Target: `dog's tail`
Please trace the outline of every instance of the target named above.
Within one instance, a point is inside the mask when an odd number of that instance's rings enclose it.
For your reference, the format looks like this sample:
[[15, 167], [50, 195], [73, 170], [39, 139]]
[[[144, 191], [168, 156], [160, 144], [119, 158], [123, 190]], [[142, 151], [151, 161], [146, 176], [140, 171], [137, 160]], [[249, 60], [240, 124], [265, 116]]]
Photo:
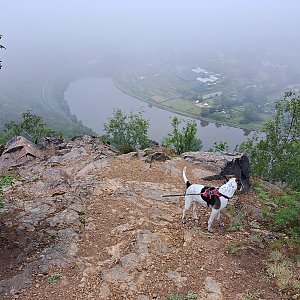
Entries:
[[186, 185], [186, 188], [188, 188], [191, 184], [187, 178], [186, 173], [186, 167], [184, 167], [183, 172], [183, 178]]

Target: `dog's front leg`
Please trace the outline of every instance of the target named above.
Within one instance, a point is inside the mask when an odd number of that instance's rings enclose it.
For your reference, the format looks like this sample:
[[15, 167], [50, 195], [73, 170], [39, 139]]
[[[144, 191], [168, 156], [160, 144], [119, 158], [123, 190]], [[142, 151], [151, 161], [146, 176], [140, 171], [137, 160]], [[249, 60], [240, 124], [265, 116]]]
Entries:
[[192, 202], [192, 198], [189, 196], [185, 196], [185, 203], [183, 208], [182, 219], [182, 223], [185, 224], [186, 222], [186, 213], [188, 209], [189, 209]]
[[193, 217], [194, 221], [198, 223], [199, 222], [199, 218], [197, 212], [198, 212], [199, 202], [195, 201], [194, 200], [193, 207]]
[[217, 220], [220, 227], [224, 227], [224, 224], [221, 220], [221, 212], [220, 210], [217, 214]]
[[220, 210], [217, 210], [213, 208], [212, 208], [209, 220], [208, 221], [208, 230], [209, 232], [213, 232], [214, 230], [212, 228], [212, 224], [219, 211]]

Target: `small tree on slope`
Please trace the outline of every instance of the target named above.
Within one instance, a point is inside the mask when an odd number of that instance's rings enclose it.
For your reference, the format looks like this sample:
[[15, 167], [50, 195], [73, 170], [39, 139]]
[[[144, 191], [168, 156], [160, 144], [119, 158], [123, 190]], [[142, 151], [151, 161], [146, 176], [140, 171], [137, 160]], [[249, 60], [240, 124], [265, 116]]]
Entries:
[[241, 145], [240, 150], [246, 152], [249, 156], [253, 174], [265, 180], [272, 181], [280, 181], [286, 183], [293, 188], [300, 190], [300, 95], [293, 92], [287, 92], [276, 104], [276, 114], [274, 118], [265, 124], [263, 131], [263, 139], [257, 135]]
[[202, 141], [196, 137], [197, 133], [197, 125], [195, 121], [188, 121], [186, 127], [183, 127], [181, 131], [178, 126], [181, 124], [181, 120], [177, 117], [173, 117], [172, 121], [173, 133], [167, 135], [164, 139], [163, 144], [168, 147], [173, 148], [177, 155], [189, 151], [199, 151], [202, 147]]
[[123, 153], [127, 153], [134, 150], [146, 148], [148, 145], [149, 147], [148, 135], [149, 121], [142, 118], [142, 114], [139, 112], [135, 114], [126, 115], [122, 113], [121, 109], [115, 109], [113, 115], [113, 117], [109, 119], [108, 123], [104, 123], [104, 129], [106, 133], [102, 138], [109, 142]]

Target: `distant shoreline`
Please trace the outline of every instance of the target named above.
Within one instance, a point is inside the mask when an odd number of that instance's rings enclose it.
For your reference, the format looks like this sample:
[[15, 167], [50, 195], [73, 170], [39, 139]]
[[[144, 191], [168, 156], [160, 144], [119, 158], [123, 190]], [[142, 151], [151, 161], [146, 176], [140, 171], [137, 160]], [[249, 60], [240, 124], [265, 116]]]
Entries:
[[237, 128], [243, 130], [256, 131], [260, 131], [259, 129], [251, 127], [236, 125], [238, 124], [227, 123], [223, 121], [218, 121], [214, 119], [210, 119], [201, 117], [196, 117], [187, 113], [181, 112], [182, 111], [173, 110], [160, 104], [147, 101], [147, 99], [138, 97], [135, 95], [130, 94], [127, 90], [121, 88], [118, 84], [116, 80], [112, 77], [113, 85], [114, 83], [115, 87], [125, 94], [129, 96], [139, 100], [152, 106], [154, 106], [160, 109], [174, 113], [182, 116], [191, 118], [197, 120], [204, 121], [225, 126]]

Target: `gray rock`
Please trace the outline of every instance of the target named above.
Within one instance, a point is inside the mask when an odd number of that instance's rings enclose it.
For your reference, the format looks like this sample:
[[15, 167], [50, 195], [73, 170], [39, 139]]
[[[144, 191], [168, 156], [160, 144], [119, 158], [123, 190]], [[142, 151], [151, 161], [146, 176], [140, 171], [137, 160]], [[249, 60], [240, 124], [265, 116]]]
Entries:
[[0, 280], [0, 295], [9, 295], [11, 296], [19, 292], [20, 290], [30, 286], [31, 284], [31, 274], [37, 270], [38, 268], [39, 262], [35, 261], [27, 265], [25, 269], [18, 274], [8, 279]]
[[176, 285], [180, 288], [184, 286], [186, 281], [187, 281], [187, 277], [182, 277], [180, 273], [176, 271], [169, 270], [166, 274], [170, 279], [174, 281]]
[[206, 277], [205, 282], [205, 288], [207, 292], [219, 295], [221, 295], [221, 290], [219, 284], [211, 277]]
[[154, 161], [160, 161], [165, 162], [166, 160], [170, 160], [170, 157], [168, 156], [163, 152], [156, 152], [152, 154], [151, 154], [146, 158], [146, 162], [151, 163]]
[[12, 167], [14, 167], [22, 165], [37, 158], [42, 160], [44, 157], [40, 149], [34, 144], [32, 142], [21, 136], [18, 136], [8, 141], [1, 155], [0, 160], [0, 173], [4, 173]]
[[72, 181], [72, 179], [71, 178], [66, 171], [58, 169], [52, 168], [47, 168], [42, 175], [42, 180], [45, 182], [52, 182], [60, 180], [66, 180], [70, 185]]
[[67, 225], [78, 224], [80, 223], [78, 213], [73, 210], [67, 209], [66, 209], [61, 212], [53, 217], [47, 219], [47, 220], [51, 227], [55, 227], [57, 226], [64, 227]]
[[248, 156], [245, 154], [238, 153], [236, 154], [225, 153], [197, 152], [187, 152], [182, 154], [182, 157], [186, 160], [198, 165], [200, 170], [206, 170], [212, 173], [211, 174], [202, 178], [204, 180], [220, 180], [225, 178], [225, 175], [233, 175], [236, 177], [241, 179], [243, 183], [246, 191], [250, 186], [250, 166]]
[[31, 203], [25, 202], [24, 205], [24, 212], [20, 214], [21, 218], [19, 220], [20, 224], [18, 228], [19, 230], [23, 230], [32, 226], [30, 225], [37, 226], [40, 221], [43, 220], [50, 215], [56, 211], [56, 210], [55, 206], [44, 203], [39, 202]]
[[223, 298], [221, 292], [220, 285], [211, 277], [206, 277], [205, 281], [204, 282], [204, 288], [199, 294], [197, 299], [200, 300], [222, 300]]

